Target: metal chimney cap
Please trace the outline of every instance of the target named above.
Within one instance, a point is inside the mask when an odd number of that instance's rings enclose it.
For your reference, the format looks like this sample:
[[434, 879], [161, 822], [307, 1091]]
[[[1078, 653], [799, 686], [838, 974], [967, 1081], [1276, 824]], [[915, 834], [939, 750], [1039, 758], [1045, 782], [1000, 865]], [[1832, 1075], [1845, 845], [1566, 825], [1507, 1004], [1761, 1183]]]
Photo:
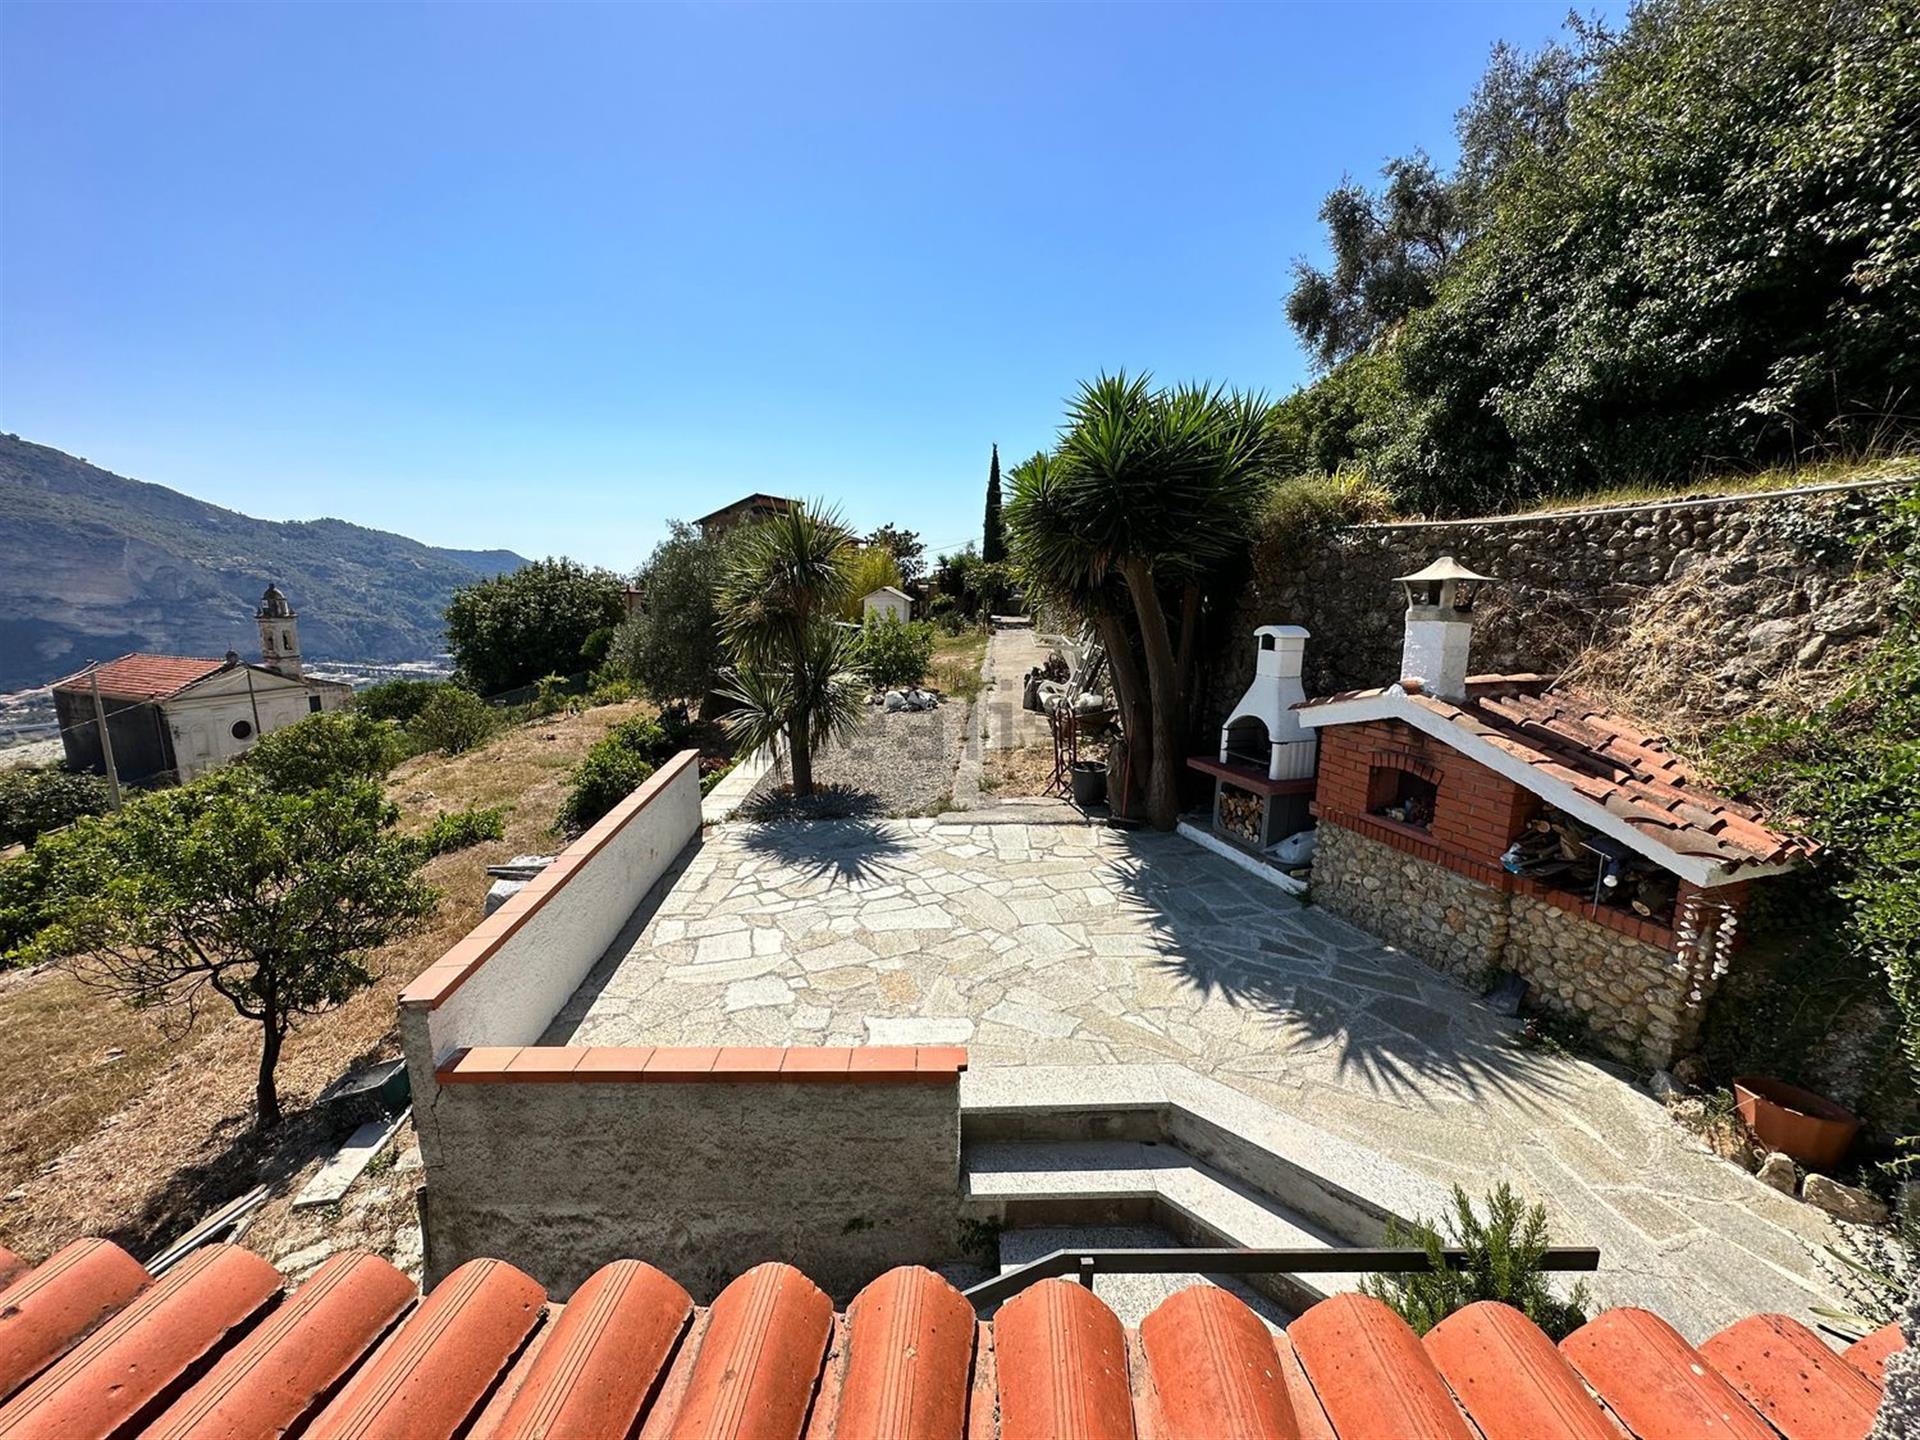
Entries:
[[1395, 577], [1399, 583], [1458, 581], [1493, 582], [1494, 578], [1477, 573], [1460, 564], [1450, 555], [1443, 555], [1420, 571], [1405, 576]]

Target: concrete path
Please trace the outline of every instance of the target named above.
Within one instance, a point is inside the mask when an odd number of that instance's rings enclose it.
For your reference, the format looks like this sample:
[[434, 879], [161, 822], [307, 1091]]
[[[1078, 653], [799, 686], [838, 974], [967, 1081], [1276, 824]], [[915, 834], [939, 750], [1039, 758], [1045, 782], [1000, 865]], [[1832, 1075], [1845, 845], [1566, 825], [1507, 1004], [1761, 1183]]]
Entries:
[[974, 1067], [1175, 1063], [1478, 1196], [1501, 1178], [1551, 1207], [1560, 1239], [1602, 1248], [1599, 1290], [1606, 1303], [1650, 1305], [1695, 1340], [1747, 1313], [1778, 1309], [1807, 1319], [1809, 1303], [1830, 1298], [1812, 1253], [1830, 1235], [1825, 1217], [1711, 1155], [1641, 1090], [1594, 1064], [1518, 1047], [1512, 1029], [1452, 981], [1324, 912], [1302, 905], [1181, 837], [1074, 826], [919, 821], [720, 826], [653, 895], [546, 1036], [547, 1044], [967, 1044]]
[[985, 686], [973, 704], [967, 736], [955, 774], [950, 807], [955, 811], [971, 811], [999, 804], [981, 791], [985, 752], [1032, 746], [1051, 747], [1051, 734], [1045, 715], [1022, 708], [1024, 677], [1028, 670], [1043, 663], [1052, 649], [1031, 628], [1001, 629], [992, 631], [981, 671]]

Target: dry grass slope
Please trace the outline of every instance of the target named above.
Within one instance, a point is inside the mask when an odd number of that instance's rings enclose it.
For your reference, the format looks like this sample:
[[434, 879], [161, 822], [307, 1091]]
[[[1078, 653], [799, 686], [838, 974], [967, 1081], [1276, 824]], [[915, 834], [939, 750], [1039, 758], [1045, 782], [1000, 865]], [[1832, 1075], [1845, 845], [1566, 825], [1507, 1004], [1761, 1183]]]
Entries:
[[9, 1097], [0, 1153], [0, 1242], [36, 1259], [78, 1234], [107, 1235], [144, 1257], [223, 1202], [262, 1182], [289, 1187], [331, 1138], [298, 1112], [340, 1073], [356, 1064], [399, 1054], [393, 1000], [401, 987], [477, 922], [488, 866], [516, 853], [548, 851], [566, 771], [612, 724], [648, 709], [631, 703], [528, 722], [463, 756], [418, 756], [395, 771], [389, 788], [411, 830], [445, 811], [480, 805], [511, 806], [504, 839], [438, 858], [425, 871], [444, 897], [427, 928], [379, 955], [377, 984], [333, 1013], [303, 1022], [289, 1041], [281, 1069], [282, 1096], [292, 1119], [267, 1141], [251, 1134], [250, 1111], [258, 1032], [223, 1009], [187, 1016], [137, 1013], [52, 968], [0, 977], [0, 1093]]

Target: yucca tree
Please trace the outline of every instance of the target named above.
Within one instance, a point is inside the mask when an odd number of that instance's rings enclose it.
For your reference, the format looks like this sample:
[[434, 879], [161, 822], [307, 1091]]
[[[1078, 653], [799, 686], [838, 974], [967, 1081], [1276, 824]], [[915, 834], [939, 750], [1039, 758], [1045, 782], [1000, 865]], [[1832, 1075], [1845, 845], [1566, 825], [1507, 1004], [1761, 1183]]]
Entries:
[[1264, 399], [1211, 386], [1187, 385], [1156, 390], [1149, 376], [1129, 377], [1123, 372], [1086, 383], [1071, 403], [1057, 450], [1018, 468], [1008, 518], [1015, 556], [1030, 580], [1068, 599], [1101, 626], [1111, 655], [1138, 656], [1146, 700], [1129, 717], [1124, 662], [1115, 666], [1116, 686], [1131, 744], [1149, 757], [1146, 786], [1149, 817], [1158, 829], [1176, 824], [1184, 722], [1203, 610], [1212, 583], [1245, 547], [1255, 505], [1273, 474], [1277, 456]]
[[759, 521], [732, 536], [717, 595], [721, 631], [738, 662], [725, 678], [721, 693], [735, 702], [735, 710], [725, 718], [735, 735], [752, 748], [784, 732], [788, 741], [794, 794], [812, 794], [814, 748], [849, 731], [858, 722], [860, 690], [853, 668], [855, 639], [834, 625], [849, 590], [848, 555], [856, 541], [835, 510], [807, 504]]

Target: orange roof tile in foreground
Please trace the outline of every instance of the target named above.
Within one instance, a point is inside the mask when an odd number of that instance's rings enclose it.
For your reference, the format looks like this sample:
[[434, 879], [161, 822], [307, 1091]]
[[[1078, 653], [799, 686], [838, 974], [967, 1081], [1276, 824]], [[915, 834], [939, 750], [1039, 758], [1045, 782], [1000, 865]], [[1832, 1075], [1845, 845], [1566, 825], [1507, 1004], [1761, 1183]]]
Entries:
[[739, 1276], [705, 1309], [658, 1269], [630, 1260], [606, 1265], [558, 1307], [524, 1274], [498, 1261], [469, 1261], [423, 1299], [383, 1260], [339, 1255], [288, 1295], [267, 1263], [234, 1246], [209, 1246], [148, 1287], [130, 1281], [139, 1266], [113, 1245], [84, 1240], [0, 1290], [0, 1342], [24, 1315], [39, 1374], [14, 1374], [0, 1389], [0, 1440], [262, 1440], [292, 1432], [323, 1440], [819, 1440], [1537, 1440], [1863, 1440], [1879, 1397], [1879, 1366], [1902, 1342], [1892, 1327], [1840, 1356], [1790, 1319], [1755, 1316], [1695, 1348], [1643, 1310], [1605, 1313], [1557, 1348], [1517, 1312], [1485, 1303], [1455, 1314], [1421, 1341], [1379, 1302], [1352, 1294], [1322, 1302], [1277, 1336], [1228, 1292], [1196, 1285], [1163, 1302], [1131, 1335], [1094, 1294], [1062, 1279], [1042, 1281], [978, 1325], [962, 1295], [926, 1269], [894, 1269], [865, 1287], [843, 1318], [797, 1269], [770, 1262]]

